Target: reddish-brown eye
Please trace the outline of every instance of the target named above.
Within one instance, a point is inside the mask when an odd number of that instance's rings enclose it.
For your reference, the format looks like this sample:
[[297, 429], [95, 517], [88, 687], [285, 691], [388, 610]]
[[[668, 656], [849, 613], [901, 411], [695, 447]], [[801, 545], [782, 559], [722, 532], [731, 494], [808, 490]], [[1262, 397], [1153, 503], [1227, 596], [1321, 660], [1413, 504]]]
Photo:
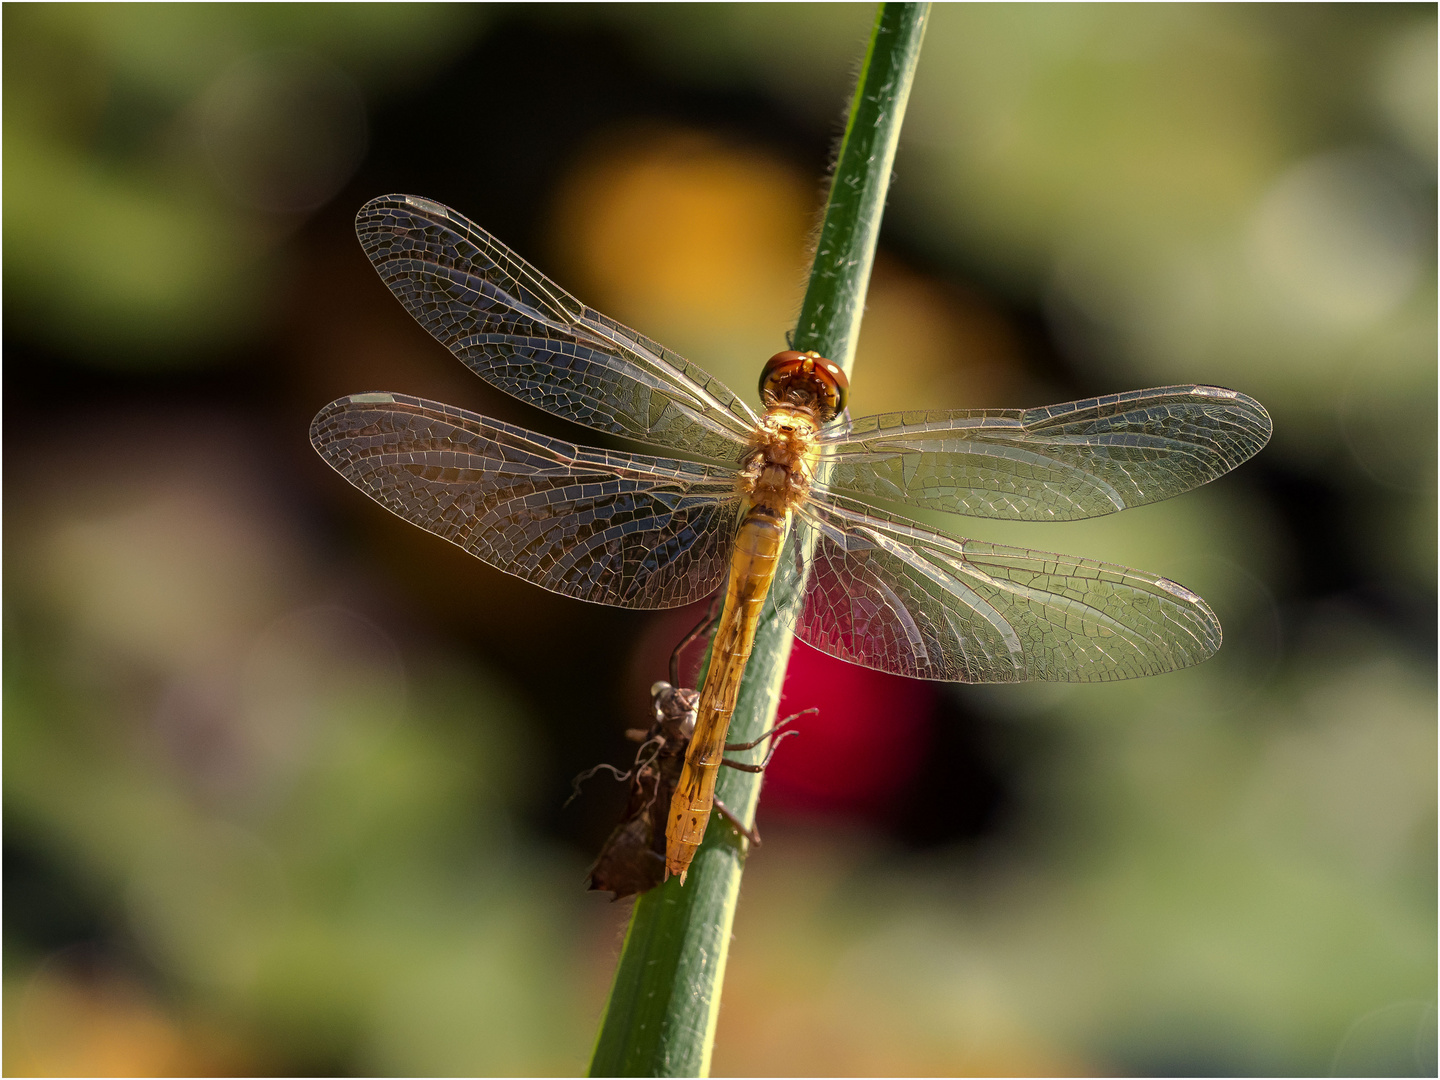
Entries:
[[826, 423], [844, 409], [848, 395], [848, 379], [840, 366], [812, 351], [787, 350], [774, 355], [762, 369], [759, 386], [762, 403], [768, 408], [784, 405], [814, 410], [820, 423]]

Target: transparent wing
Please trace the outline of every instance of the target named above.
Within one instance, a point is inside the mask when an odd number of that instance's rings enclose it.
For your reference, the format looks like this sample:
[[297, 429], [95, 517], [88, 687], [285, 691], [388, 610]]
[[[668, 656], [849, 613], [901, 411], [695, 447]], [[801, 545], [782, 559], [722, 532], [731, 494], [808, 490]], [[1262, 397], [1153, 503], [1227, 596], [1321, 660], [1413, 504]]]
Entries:
[[342, 398], [323, 408], [311, 425], [311, 441], [322, 457], [351, 483], [397, 515], [457, 545], [491, 565], [554, 592], [597, 603], [634, 608], [665, 608], [688, 604], [715, 592], [727, 571], [737, 509], [731, 470], [690, 462], [619, 453], [577, 446], [442, 404], [398, 394], [370, 393]]
[[360, 211], [355, 222], [360, 242], [382, 279], [417, 321], [482, 379], [528, 403], [592, 428], [675, 449], [712, 461], [734, 463], [756, 421], [754, 413], [720, 382], [689, 361], [579, 302], [463, 215], [436, 202], [412, 196], [392, 195], [371, 200]]
[[1190, 385], [1141, 390], [1034, 409], [890, 414], [861, 418], [847, 430], [826, 436], [829, 490], [969, 515], [1020, 520], [1065, 520], [1102, 515], [1175, 496], [1219, 477], [1255, 454], [1270, 439], [1271, 421], [1261, 404], [1240, 393], [1216, 387]]
[[1199, 663], [1214, 653], [1221, 643], [1221, 625], [1200, 597], [1161, 577], [1097, 561], [947, 537], [904, 519], [878, 514], [846, 499], [823, 505], [809, 504], [797, 514], [794, 553], [814, 539], [810, 577], [798, 615], [796, 633], [803, 641], [824, 652], [861, 665], [917, 678], [962, 682], [1107, 681], [1151, 675]]

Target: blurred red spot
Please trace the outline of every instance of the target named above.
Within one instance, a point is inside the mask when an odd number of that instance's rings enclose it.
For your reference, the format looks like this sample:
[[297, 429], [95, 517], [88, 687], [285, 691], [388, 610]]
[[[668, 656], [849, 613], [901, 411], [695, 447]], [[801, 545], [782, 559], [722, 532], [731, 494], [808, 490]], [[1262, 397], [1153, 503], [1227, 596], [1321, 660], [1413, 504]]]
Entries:
[[803, 734], [784, 743], [765, 773], [762, 804], [766, 810], [884, 820], [896, 809], [900, 794], [917, 774], [928, 745], [936, 692], [933, 685], [845, 663], [797, 642], [790, 659], [779, 710], [780, 719], [813, 706], [819, 714], [801, 717], [793, 726]]

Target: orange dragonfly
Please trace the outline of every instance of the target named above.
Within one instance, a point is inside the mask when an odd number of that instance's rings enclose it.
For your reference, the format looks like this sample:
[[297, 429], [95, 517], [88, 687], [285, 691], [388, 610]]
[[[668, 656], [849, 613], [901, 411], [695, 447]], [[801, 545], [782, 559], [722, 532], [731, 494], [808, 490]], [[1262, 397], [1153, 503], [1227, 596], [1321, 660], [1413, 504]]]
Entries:
[[843, 371], [815, 353], [778, 353], [762, 371], [760, 415], [701, 367], [581, 303], [462, 215], [429, 199], [394, 194], [367, 202], [356, 219], [361, 244], [382, 278], [415, 319], [483, 380], [556, 416], [681, 457], [578, 446], [457, 408], [397, 393], [354, 394], [327, 405], [312, 422], [311, 441], [323, 458], [355, 486], [398, 515], [503, 570], [555, 592], [597, 603], [644, 609], [689, 605], [727, 586], [709, 669], [667, 827], [667, 870], [684, 878], [707, 824], [731, 713], [762, 609], [788, 618], [802, 642], [841, 659], [910, 677], [961, 682], [1105, 681], [1157, 674], [1202, 662], [1221, 645], [1221, 626], [1202, 598], [1163, 577], [1097, 561], [955, 538], [867, 504], [873, 499], [972, 516], [1041, 521], [1068, 520], [1105, 514], [1175, 496], [1223, 475], [1264, 447], [1272, 428], [1261, 404], [1230, 389], [1191, 385], [1135, 391], [1028, 410], [922, 411], [849, 419]]

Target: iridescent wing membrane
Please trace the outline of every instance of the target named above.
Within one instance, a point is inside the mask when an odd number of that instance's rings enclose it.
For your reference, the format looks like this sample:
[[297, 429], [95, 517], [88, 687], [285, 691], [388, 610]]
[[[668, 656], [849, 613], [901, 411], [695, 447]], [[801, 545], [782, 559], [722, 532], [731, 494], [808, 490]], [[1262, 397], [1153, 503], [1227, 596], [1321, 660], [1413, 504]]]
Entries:
[[1104, 681], [1155, 674], [1201, 662], [1219, 648], [1222, 628], [1199, 596], [1163, 578], [1104, 562], [949, 537], [837, 495], [802, 506], [790, 552], [793, 561], [813, 542], [809, 579], [798, 614], [796, 635], [820, 651], [860, 664], [918, 678], [963, 682]]
[[598, 603], [635, 608], [679, 607], [710, 595], [723, 582], [738, 503], [731, 470], [716, 466], [580, 447], [449, 406], [399, 394], [369, 392], [340, 399], [323, 409], [312, 422], [311, 439], [326, 461], [362, 491], [399, 516], [455, 544], [489, 564], [555, 592]]
[[[596, 602], [639, 608], [679, 606], [709, 594], [723, 582], [739, 504], [732, 479], [756, 416], [728, 388], [688, 361], [581, 304], [459, 213], [426, 199], [389, 195], [365, 205], [356, 222], [362, 244], [388, 286], [421, 324], [487, 382], [565, 419], [701, 459], [702, 463], [574, 446], [454, 408], [397, 394], [358, 394], [327, 405], [312, 425], [312, 442], [330, 464], [387, 508], [504, 570], [554, 591]], [[1088, 517], [1166, 498], [1213, 480], [1258, 451], [1269, 438], [1270, 417], [1250, 398], [1218, 387], [1182, 386], [1115, 395], [1040, 409], [891, 414], [838, 425], [823, 436], [823, 477], [797, 515], [785, 576], [799, 572], [801, 553], [811, 549], [809, 586], [789, 611], [801, 640], [845, 660], [906, 675], [951, 681], [1108, 680], [1152, 674], [1197, 663], [1219, 648], [1221, 626], [1200, 597], [1165, 579], [1106, 563], [955, 539], [857, 502], [851, 495], [985, 517], [1049, 521]]]
[[733, 464], [758, 418], [724, 385], [687, 360], [580, 303], [462, 215], [432, 201], [409, 196], [386, 196], [367, 203], [356, 218], [360, 242], [382, 279], [415, 319], [481, 378], [525, 402], [577, 423], [707, 460]]
[[1210, 482], [1254, 455], [1269, 439], [1272, 422], [1260, 403], [1238, 392], [1215, 387], [1189, 385], [1128, 392], [1035, 409], [908, 413], [866, 417], [821, 439], [827, 447], [827, 486], [832, 490], [972, 516], [1021, 520], [1069, 520], [1098, 516], [1168, 498]]

